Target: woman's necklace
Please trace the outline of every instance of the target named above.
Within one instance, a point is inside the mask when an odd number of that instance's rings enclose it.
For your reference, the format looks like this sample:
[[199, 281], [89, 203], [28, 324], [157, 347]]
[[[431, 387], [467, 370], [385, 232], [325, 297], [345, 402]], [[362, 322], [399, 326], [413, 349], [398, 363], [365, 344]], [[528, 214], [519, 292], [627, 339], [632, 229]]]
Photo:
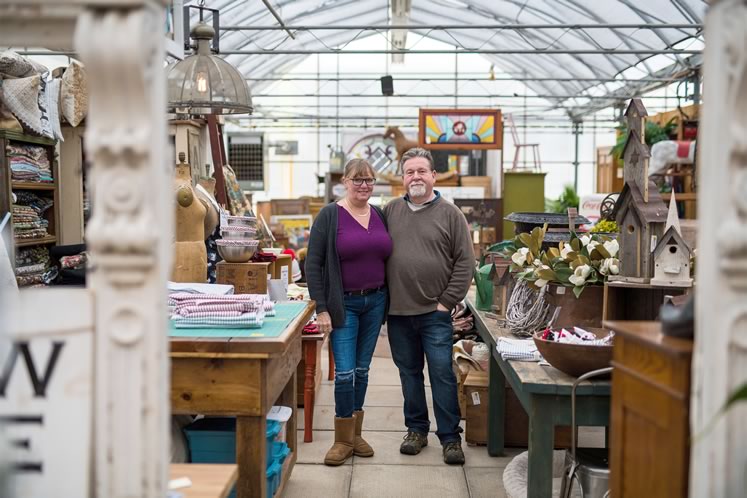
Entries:
[[365, 217], [369, 215], [370, 213], [370, 206], [368, 206], [368, 210], [363, 214], [361, 214], [355, 213], [352, 207], [349, 202], [345, 198], [344, 201], [348, 209], [348, 211], [357, 216], [361, 217]]

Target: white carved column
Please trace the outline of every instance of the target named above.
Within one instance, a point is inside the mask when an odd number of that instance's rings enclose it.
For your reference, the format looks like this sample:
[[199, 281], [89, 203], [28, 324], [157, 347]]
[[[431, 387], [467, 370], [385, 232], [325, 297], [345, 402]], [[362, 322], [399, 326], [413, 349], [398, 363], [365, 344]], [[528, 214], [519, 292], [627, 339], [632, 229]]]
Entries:
[[698, 439], [693, 443], [690, 466], [691, 481], [690, 497], [744, 497], [747, 491], [747, 405], [737, 405], [709, 431], [703, 432], [715, 418], [730, 392], [747, 380], [747, 3], [743, 0], [721, 0], [710, 7], [706, 20], [705, 38], [704, 81], [705, 92], [699, 132], [699, 177], [696, 327], [696, 353], [694, 357], [692, 403], [692, 432]]
[[89, 275], [89, 286], [95, 294], [95, 491], [97, 497], [118, 498], [164, 498], [168, 467], [169, 421], [169, 374], [167, 331], [166, 283], [171, 261], [173, 214], [170, 190], [171, 169], [167, 165], [167, 142], [163, 36], [164, 10], [162, 2], [130, 1], [118, 6], [89, 7], [80, 17], [76, 30], [75, 47], [87, 67], [90, 78], [90, 111], [87, 118], [86, 151], [91, 163], [92, 208], [93, 216], [87, 230], [87, 240], [94, 268]]

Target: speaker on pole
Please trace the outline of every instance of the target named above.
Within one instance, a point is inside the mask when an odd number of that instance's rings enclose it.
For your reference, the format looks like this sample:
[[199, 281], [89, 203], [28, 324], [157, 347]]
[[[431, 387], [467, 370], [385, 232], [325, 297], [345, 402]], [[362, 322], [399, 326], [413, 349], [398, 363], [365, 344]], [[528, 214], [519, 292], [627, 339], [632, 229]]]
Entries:
[[394, 94], [393, 83], [393, 77], [389, 75], [380, 77], [381, 83], [381, 90], [383, 95], [387, 96], [391, 96]]

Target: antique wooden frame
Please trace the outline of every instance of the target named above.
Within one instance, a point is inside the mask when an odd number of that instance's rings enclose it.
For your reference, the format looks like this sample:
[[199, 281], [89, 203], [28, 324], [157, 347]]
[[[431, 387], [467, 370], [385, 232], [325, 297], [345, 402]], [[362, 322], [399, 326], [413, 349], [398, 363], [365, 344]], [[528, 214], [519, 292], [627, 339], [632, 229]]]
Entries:
[[[420, 145], [425, 148], [430, 149], [467, 150], [484, 149], [503, 149], [503, 129], [502, 114], [499, 109], [433, 109], [421, 108], [419, 111], [419, 121], [418, 140]], [[486, 143], [471, 143], [467, 142], [429, 143], [426, 140], [426, 121], [428, 117], [435, 116], [442, 116], [445, 115], [455, 115], [472, 116], [479, 115], [490, 116], [494, 118], [494, 138], [492, 142]]]
[[[92, 443], [69, 448], [72, 454], [89, 453], [88, 477], [75, 496], [162, 498], [166, 493], [169, 465], [169, 371], [167, 327], [166, 283], [171, 264], [173, 217], [171, 186], [172, 160], [168, 157], [166, 107], [164, 17], [168, 0], [6, 0], [0, 3], [0, 46], [38, 46], [77, 53], [87, 69], [90, 109], [86, 122], [85, 147], [90, 163], [92, 202], [96, 207], [85, 235], [91, 260], [96, 262], [85, 289], [45, 289], [24, 293], [2, 288], [0, 318], [10, 320], [0, 331], [16, 342], [40, 337], [65, 337], [73, 332], [86, 338], [93, 354], [78, 360], [88, 371], [80, 380], [93, 385], [89, 390]], [[44, 445], [54, 445], [56, 441], [46, 439]]]

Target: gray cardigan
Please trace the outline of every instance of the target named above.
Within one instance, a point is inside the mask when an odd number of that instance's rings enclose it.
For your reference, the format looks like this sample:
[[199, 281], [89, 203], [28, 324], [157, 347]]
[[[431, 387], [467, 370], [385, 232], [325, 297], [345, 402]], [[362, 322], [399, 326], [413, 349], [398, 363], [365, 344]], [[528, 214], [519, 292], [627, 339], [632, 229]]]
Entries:
[[[305, 266], [306, 279], [311, 299], [315, 300], [317, 313], [328, 312], [334, 329], [344, 326], [345, 320], [344, 293], [339, 258], [336, 247], [338, 222], [338, 212], [337, 203], [333, 202], [321, 209], [311, 229]], [[388, 229], [386, 218], [381, 209], [375, 206], [371, 206], [379, 215]], [[387, 296], [387, 311], [389, 303]]]

